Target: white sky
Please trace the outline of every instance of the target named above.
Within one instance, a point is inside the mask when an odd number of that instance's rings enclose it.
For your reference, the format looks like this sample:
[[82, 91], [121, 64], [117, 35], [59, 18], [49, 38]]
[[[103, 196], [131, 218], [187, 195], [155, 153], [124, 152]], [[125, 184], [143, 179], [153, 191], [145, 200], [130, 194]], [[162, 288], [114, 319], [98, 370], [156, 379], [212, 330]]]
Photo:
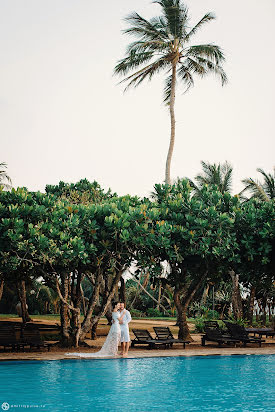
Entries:
[[[155, 183], [163, 182], [166, 157], [168, 148], [170, 123], [168, 110], [162, 103], [162, 76], [125, 94], [122, 86], [117, 85], [119, 79], [111, 76], [117, 60], [123, 56], [125, 47], [131, 39], [121, 34], [121, 29], [126, 26], [121, 19], [131, 12], [136, 11], [146, 18], [159, 14], [159, 6], [145, 0], [0, 0], [0, 111], [1, 161], [8, 162], [8, 171], [15, 186], [25, 186], [32, 190], [44, 190], [45, 184], [57, 184], [60, 180], [74, 182], [82, 178], [96, 180], [104, 187], [122, 194], [149, 195]], [[193, 89], [183, 96], [178, 87], [176, 105], [177, 130], [175, 150], [172, 165], [172, 177], [193, 177], [201, 170], [200, 161], [219, 162], [230, 161], [234, 167], [234, 193], [242, 189], [241, 178], [257, 176], [256, 168], [261, 167], [270, 173], [274, 165], [274, 137], [275, 9], [275, 0], [187, 0], [194, 24], [208, 11], [215, 12], [217, 20], [206, 25], [193, 39], [193, 44], [214, 42], [223, 48], [227, 58], [225, 67], [230, 83], [224, 87], [213, 77], [197, 80]]]

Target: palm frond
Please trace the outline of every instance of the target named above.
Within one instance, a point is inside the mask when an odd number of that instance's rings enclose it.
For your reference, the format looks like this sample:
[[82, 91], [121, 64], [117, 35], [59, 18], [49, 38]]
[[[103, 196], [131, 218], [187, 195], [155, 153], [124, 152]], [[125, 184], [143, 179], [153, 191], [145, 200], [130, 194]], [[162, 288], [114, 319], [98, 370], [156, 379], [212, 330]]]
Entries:
[[195, 177], [195, 179], [201, 187], [202, 186], [206, 184], [209, 184], [209, 180], [204, 176], [199, 174]]
[[226, 84], [228, 81], [227, 75], [221, 66], [214, 63], [207, 59], [201, 58], [202, 57], [197, 57], [197, 61], [203, 66], [204, 66], [207, 74], [209, 73], [210, 74], [212, 73], [219, 77], [222, 83], [222, 86]]
[[127, 16], [124, 20], [131, 26], [123, 31], [124, 34], [132, 35], [139, 38], [143, 37], [143, 40], [147, 39], [148, 40], [157, 40], [155, 39], [163, 40], [167, 39], [167, 35], [164, 30], [159, 30], [159, 21], [157, 24], [155, 20], [151, 21], [145, 19], [138, 14], [139, 13], [134, 12]]
[[170, 47], [167, 43], [161, 40], [157, 40], [143, 41], [139, 40], [131, 43], [127, 46], [126, 53], [129, 54], [133, 53], [138, 54], [136, 53], [152, 52], [157, 53], [157, 52], [161, 54], [162, 53], [169, 51]]
[[201, 161], [201, 163], [203, 171], [209, 180], [210, 179], [211, 179], [213, 175], [214, 174], [217, 167], [216, 164], [213, 164], [213, 165], [208, 162]]
[[260, 182], [257, 181], [251, 178], [245, 178], [247, 179], [243, 179], [242, 182], [245, 186], [245, 188], [239, 193], [242, 194], [247, 191], [250, 191], [252, 194], [252, 198], [258, 198], [264, 201], [269, 201], [269, 198], [265, 192]]
[[148, 62], [149, 61], [154, 57], [154, 53], [151, 51], [136, 53], [133, 50], [129, 55], [122, 59], [117, 62], [119, 63], [115, 66], [114, 70], [114, 74], [120, 74], [125, 75], [131, 71], [136, 69], [143, 64]]
[[142, 83], [145, 79], [151, 80], [154, 74], [158, 73], [161, 69], [165, 68], [170, 63], [164, 58], [160, 58], [149, 65], [143, 68], [137, 72], [127, 77], [120, 82], [123, 83], [128, 81], [129, 82], [125, 89], [125, 91], [129, 89], [131, 87], [136, 87]]
[[11, 179], [7, 173], [5, 169], [7, 168], [7, 164], [5, 162], [1, 162], [0, 165], [0, 186], [1, 186], [6, 189], [10, 189], [12, 184], [12, 180]]
[[222, 182], [222, 193], [229, 192], [231, 191], [232, 185], [232, 179], [233, 167], [227, 162], [221, 166], [221, 172], [223, 177]]
[[186, 93], [190, 88], [194, 86], [194, 81], [192, 75], [188, 69], [188, 66], [185, 66], [183, 63], [177, 71], [178, 76], [180, 80], [184, 83], [185, 87], [186, 87], [183, 93]]
[[195, 178], [200, 188], [206, 184], [216, 185], [221, 193], [229, 192], [231, 190], [232, 182], [232, 176], [233, 168], [227, 161], [223, 164], [211, 164], [208, 162], [201, 161], [203, 172], [202, 174], [198, 174]]
[[200, 75], [202, 77], [207, 74], [207, 70], [205, 67], [205, 65], [200, 63], [189, 57], [186, 60], [188, 71], [189, 71], [196, 74]]
[[186, 27], [189, 19], [188, 14], [188, 7], [182, 4], [180, 0], [157, 0], [152, 2], [158, 4], [162, 7], [163, 16], [166, 22], [167, 30], [170, 35], [175, 39], [182, 39], [186, 34]]
[[218, 46], [214, 44], [203, 44], [205, 45], [200, 45], [190, 46], [185, 52], [185, 56], [190, 57], [199, 57], [206, 58], [217, 65], [224, 61], [225, 59], [222, 49]]
[[264, 179], [263, 188], [268, 195], [268, 196], [270, 199], [274, 199], [275, 197], [275, 173], [274, 173], [273, 177], [271, 173], [267, 174], [263, 169], [259, 168], [257, 168], [257, 171], [263, 175]]
[[214, 14], [212, 13], [208, 13], [203, 16], [203, 17], [186, 35], [184, 39], [185, 41], [189, 41], [190, 38], [197, 33], [197, 32], [204, 24], [209, 22], [215, 19], [216, 18]]

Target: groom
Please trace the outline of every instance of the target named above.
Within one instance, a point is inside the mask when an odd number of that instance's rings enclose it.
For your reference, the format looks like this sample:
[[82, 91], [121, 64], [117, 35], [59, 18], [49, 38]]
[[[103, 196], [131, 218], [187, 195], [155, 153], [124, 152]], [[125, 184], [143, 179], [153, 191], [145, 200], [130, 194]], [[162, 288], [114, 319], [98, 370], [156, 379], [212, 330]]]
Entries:
[[125, 309], [125, 306], [124, 302], [120, 302], [120, 313], [121, 313], [125, 310], [125, 314], [120, 322], [121, 334], [121, 354], [123, 357], [127, 357], [130, 343], [130, 337], [128, 323], [130, 323], [132, 319], [129, 311]]

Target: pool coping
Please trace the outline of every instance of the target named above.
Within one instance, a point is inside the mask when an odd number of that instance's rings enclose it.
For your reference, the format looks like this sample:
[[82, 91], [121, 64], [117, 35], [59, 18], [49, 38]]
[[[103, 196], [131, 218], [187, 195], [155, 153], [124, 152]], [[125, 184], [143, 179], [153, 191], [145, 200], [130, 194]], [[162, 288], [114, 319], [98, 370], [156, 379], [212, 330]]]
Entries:
[[22, 354], [14, 354], [4, 353], [0, 354], [0, 362], [11, 361], [32, 361], [77, 360], [111, 360], [124, 359], [122, 360], [133, 359], [155, 358], [164, 357], [191, 357], [195, 356], [199, 357], [212, 356], [223, 356], [258, 355], [275, 355], [275, 344], [273, 348], [269, 347], [255, 348], [251, 347], [231, 348], [218, 348], [210, 347], [202, 349], [175, 349], [168, 354], [166, 350], [157, 349], [159, 350], [143, 350], [132, 352], [130, 350], [128, 358], [123, 358], [119, 356], [115, 358], [91, 358], [75, 356], [66, 356], [64, 352], [60, 353], [56, 352], [55, 353], [47, 352], [25, 352]]

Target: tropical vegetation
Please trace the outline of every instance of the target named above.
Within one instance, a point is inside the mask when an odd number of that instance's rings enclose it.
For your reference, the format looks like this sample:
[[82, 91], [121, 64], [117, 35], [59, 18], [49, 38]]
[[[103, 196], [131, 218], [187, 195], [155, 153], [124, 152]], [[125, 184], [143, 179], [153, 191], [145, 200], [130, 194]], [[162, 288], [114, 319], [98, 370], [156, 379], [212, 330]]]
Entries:
[[90, 183], [86, 179], [74, 184], [60, 182], [59, 186], [46, 186], [46, 193], [30, 192], [25, 188], [6, 190], [2, 187], [0, 191], [0, 273], [4, 289], [0, 303], [0, 311], [13, 312], [18, 299], [21, 301], [23, 322], [27, 322], [34, 313], [60, 313], [62, 346], [77, 346], [82, 344], [88, 331], [92, 330], [95, 337], [98, 322], [104, 314], [110, 321], [110, 306], [113, 299], [124, 299], [135, 316], [176, 316], [179, 327], [179, 337], [191, 338], [187, 318], [219, 317], [224, 318], [232, 317], [252, 323], [254, 310], [264, 324], [271, 319], [274, 308], [275, 254], [275, 215], [274, 200], [265, 201], [257, 198], [244, 201], [238, 196], [222, 190], [218, 184], [200, 184], [199, 196], [187, 179], [178, 180], [174, 185], [156, 184], [151, 199], [131, 196], [118, 196], [109, 190], [105, 192], [97, 182]]

